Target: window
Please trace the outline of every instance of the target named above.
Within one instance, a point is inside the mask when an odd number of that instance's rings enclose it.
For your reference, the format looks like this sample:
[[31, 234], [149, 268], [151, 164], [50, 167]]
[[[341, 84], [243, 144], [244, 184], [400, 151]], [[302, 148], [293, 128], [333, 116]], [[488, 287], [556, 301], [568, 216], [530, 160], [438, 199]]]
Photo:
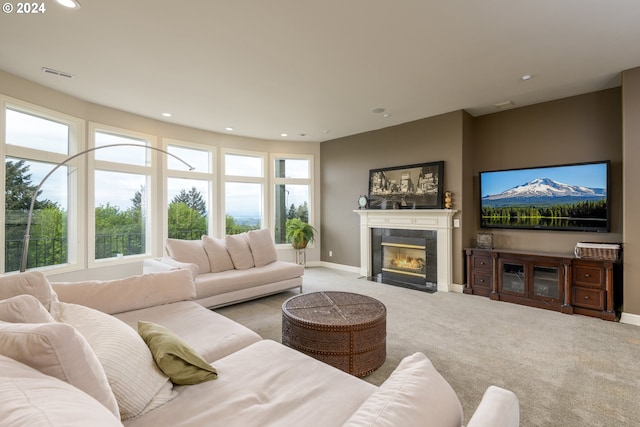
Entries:
[[293, 218], [298, 218], [307, 223], [311, 223], [310, 212], [311, 188], [311, 170], [312, 158], [307, 156], [298, 158], [290, 156], [273, 156], [274, 182], [274, 239], [277, 244], [287, 243], [286, 236], [286, 220]]
[[168, 171], [167, 188], [168, 211], [167, 216], [167, 234], [169, 238], [193, 240], [200, 239], [203, 234], [214, 234], [211, 229], [212, 219], [209, 214], [213, 211], [211, 204], [211, 189], [215, 178], [211, 175], [214, 154], [212, 149], [190, 146], [185, 146], [186, 143], [172, 141], [167, 147], [167, 151], [190, 165], [195, 170], [191, 170], [179, 160], [171, 156], [167, 156], [167, 167]]
[[225, 215], [225, 234], [237, 234], [251, 230], [260, 229], [264, 223], [263, 194], [264, 190], [264, 156], [259, 154], [245, 154], [226, 152], [224, 156], [224, 163], [225, 181], [224, 185]]
[[29, 233], [29, 243], [26, 268], [61, 266], [78, 263], [78, 247], [68, 243], [77, 241], [78, 221], [77, 204], [70, 199], [77, 199], [78, 173], [76, 162], [68, 162], [55, 169], [57, 164], [63, 162], [78, 146], [78, 136], [82, 123], [74, 118], [22, 103], [3, 99], [2, 104], [5, 127], [3, 138], [4, 154], [4, 234], [2, 268], [3, 272], [18, 271], [21, 266], [24, 239], [27, 228], [28, 214], [35, 191], [39, 191], [34, 201], [34, 208]]
[[151, 167], [152, 151], [148, 147], [154, 142], [152, 137], [122, 130], [96, 126], [92, 124], [91, 129], [93, 147], [106, 147], [94, 151], [93, 172], [93, 180], [89, 194], [93, 196], [93, 238], [88, 239], [93, 245], [94, 260], [100, 260], [145, 254], [150, 244], [150, 235], [146, 232], [150, 227], [150, 191], [152, 171]]

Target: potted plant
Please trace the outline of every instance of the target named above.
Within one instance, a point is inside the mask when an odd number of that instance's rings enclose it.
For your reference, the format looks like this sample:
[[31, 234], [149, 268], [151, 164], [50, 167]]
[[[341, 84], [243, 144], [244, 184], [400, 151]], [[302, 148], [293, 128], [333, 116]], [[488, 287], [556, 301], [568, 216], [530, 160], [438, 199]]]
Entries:
[[296, 249], [302, 249], [306, 248], [309, 242], [313, 242], [315, 229], [309, 224], [297, 218], [293, 218], [286, 221], [286, 239], [291, 242], [292, 246]]

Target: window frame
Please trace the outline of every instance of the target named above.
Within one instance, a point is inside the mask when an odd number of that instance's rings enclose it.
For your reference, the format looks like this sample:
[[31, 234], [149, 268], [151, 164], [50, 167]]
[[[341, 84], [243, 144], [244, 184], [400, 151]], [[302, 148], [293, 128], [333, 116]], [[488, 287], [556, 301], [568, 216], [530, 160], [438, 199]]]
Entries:
[[[156, 214], [159, 210], [159, 200], [155, 195], [159, 180], [159, 164], [158, 157], [164, 154], [152, 149], [146, 149], [146, 165], [135, 165], [95, 159], [95, 152], [90, 152], [87, 156], [88, 174], [87, 181], [87, 195], [86, 200], [88, 224], [87, 231], [87, 263], [89, 268], [106, 266], [134, 262], [138, 262], [153, 255], [157, 234], [153, 232], [157, 227], [158, 222], [162, 216]], [[95, 170], [102, 170], [112, 172], [128, 173], [146, 176], [146, 203], [148, 207], [145, 217], [145, 249], [143, 253], [118, 257], [112, 257], [100, 259], [95, 258], [96, 221], [95, 214]], [[95, 148], [96, 132], [105, 133], [146, 142], [146, 146], [157, 147], [157, 136], [94, 122], [89, 122], [88, 137], [89, 148]]]
[[[272, 182], [270, 186], [270, 200], [272, 216], [270, 226], [273, 231], [275, 240], [276, 216], [276, 185], [307, 185], [309, 189], [308, 199], [309, 215], [309, 224], [318, 230], [315, 224], [314, 205], [314, 154], [296, 154], [274, 153], [269, 155], [270, 171], [270, 175]], [[307, 160], [309, 164], [309, 178], [285, 178], [275, 176], [276, 173], [275, 162], [280, 159], [287, 160]], [[275, 245], [279, 248], [288, 248], [292, 245], [289, 243], [279, 243]], [[309, 244], [309, 248], [314, 248], [313, 242]]]
[[[57, 273], [63, 273], [82, 269], [86, 261], [86, 239], [81, 238], [81, 234], [84, 229], [85, 207], [78, 203], [82, 194], [85, 194], [86, 170], [82, 157], [68, 160], [72, 156], [82, 151], [85, 146], [85, 121], [79, 118], [6, 96], [0, 94], [0, 154], [5, 162], [7, 157], [19, 158], [24, 160], [51, 164], [51, 171], [55, 168], [57, 164], [64, 162], [68, 168], [67, 195], [67, 263], [47, 266], [29, 268], [29, 270], [36, 270]], [[6, 140], [7, 109], [30, 115], [62, 124], [68, 127], [68, 150], [66, 154], [8, 144]], [[4, 190], [0, 196], [0, 200], [4, 206], [6, 192], [5, 183], [5, 166], [0, 170], [0, 179]], [[0, 246], [0, 271], [5, 273], [5, 241]], [[1, 209], [0, 218], [3, 228], [6, 219], [5, 210]]]
[[[162, 223], [162, 230], [163, 242], [168, 236], [168, 207], [169, 203], [168, 190], [168, 180], [171, 178], [201, 180], [208, 181], [207, 207], [208, 215], [207, 222], [208, 234], [212, 236], [218, 236], [218, 210], [216, 207], [220, 205], [217, 195], [217, 172], [216, 168], [217, 162], [217, 147], [208, 145], [200, 144], [169, 138], [162, 138], [162, 146], [165, 151], [169, 151], [169, 146], [173, 146], [196, 150], [205, 151], [209, 152], [209, 172], [198, 171], [197, 168], [192, 171], [181, 171], [168, 168], [168, 156], [164, 155], [162, 161], [161, 176], [161, 181], [164, 187], [162, 192], [161, 205], [166, 208], [162, 212], [164, 216]], [[162, 253], [162, 246], [159, 251]]]
[[[260, 215], [260, 228], [265, 228], [266, 224], [270, 224], [271, 222], [268, 206], [266, 206], [268, 197], [265, 193], [267, 190], [267, 177], [269, 173], [269, 165], [267, 164], [268, 154], [264, 152], [231, 149], [229, 148], [223, 148], [220, 155], [222, 180], [220, 192], [221, 196], [220, 205], [221, 206], [220, 213], [221, 217], [218, 222], [220, 226], [220, 235], [224, 238], [226, 235], [226, 183], [228, 182], [260, 184], [260, 200], [259, 205], [261, 210]], [[226, 154], [239, 156], [256, 157], [261, 160], [261, 166], [262, 176], [258, 177], [235, 175], [226, 175]]]

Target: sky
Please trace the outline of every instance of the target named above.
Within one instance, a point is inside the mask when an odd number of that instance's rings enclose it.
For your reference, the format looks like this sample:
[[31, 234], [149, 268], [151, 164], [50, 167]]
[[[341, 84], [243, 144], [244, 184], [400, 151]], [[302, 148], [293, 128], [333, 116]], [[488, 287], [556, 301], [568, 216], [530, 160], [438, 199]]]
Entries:
[[538, 178], [548, 178], [561, 183], [592, 188], [607, 188], [607, 176], [606, 163], [600, 163], [596, 164], [588, 164], [524, 169], [484, 172], [481, 176], [481, 197], [489, 195], [498, 194], [506, 190], [526, 183]]

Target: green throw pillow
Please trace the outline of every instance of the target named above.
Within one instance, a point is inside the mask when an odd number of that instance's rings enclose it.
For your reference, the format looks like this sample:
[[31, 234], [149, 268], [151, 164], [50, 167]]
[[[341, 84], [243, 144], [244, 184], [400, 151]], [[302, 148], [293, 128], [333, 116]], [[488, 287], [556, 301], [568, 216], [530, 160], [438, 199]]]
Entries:
[[197, 384], [218, 378], [216, 369], [209, 364], [192, 348], [170, 330], [160, 325], [144, 321], [138, 321], [138, 332], [149, 348], [158, 367], [170, 378], [173, 383], [181, 385], [190, 385]]

